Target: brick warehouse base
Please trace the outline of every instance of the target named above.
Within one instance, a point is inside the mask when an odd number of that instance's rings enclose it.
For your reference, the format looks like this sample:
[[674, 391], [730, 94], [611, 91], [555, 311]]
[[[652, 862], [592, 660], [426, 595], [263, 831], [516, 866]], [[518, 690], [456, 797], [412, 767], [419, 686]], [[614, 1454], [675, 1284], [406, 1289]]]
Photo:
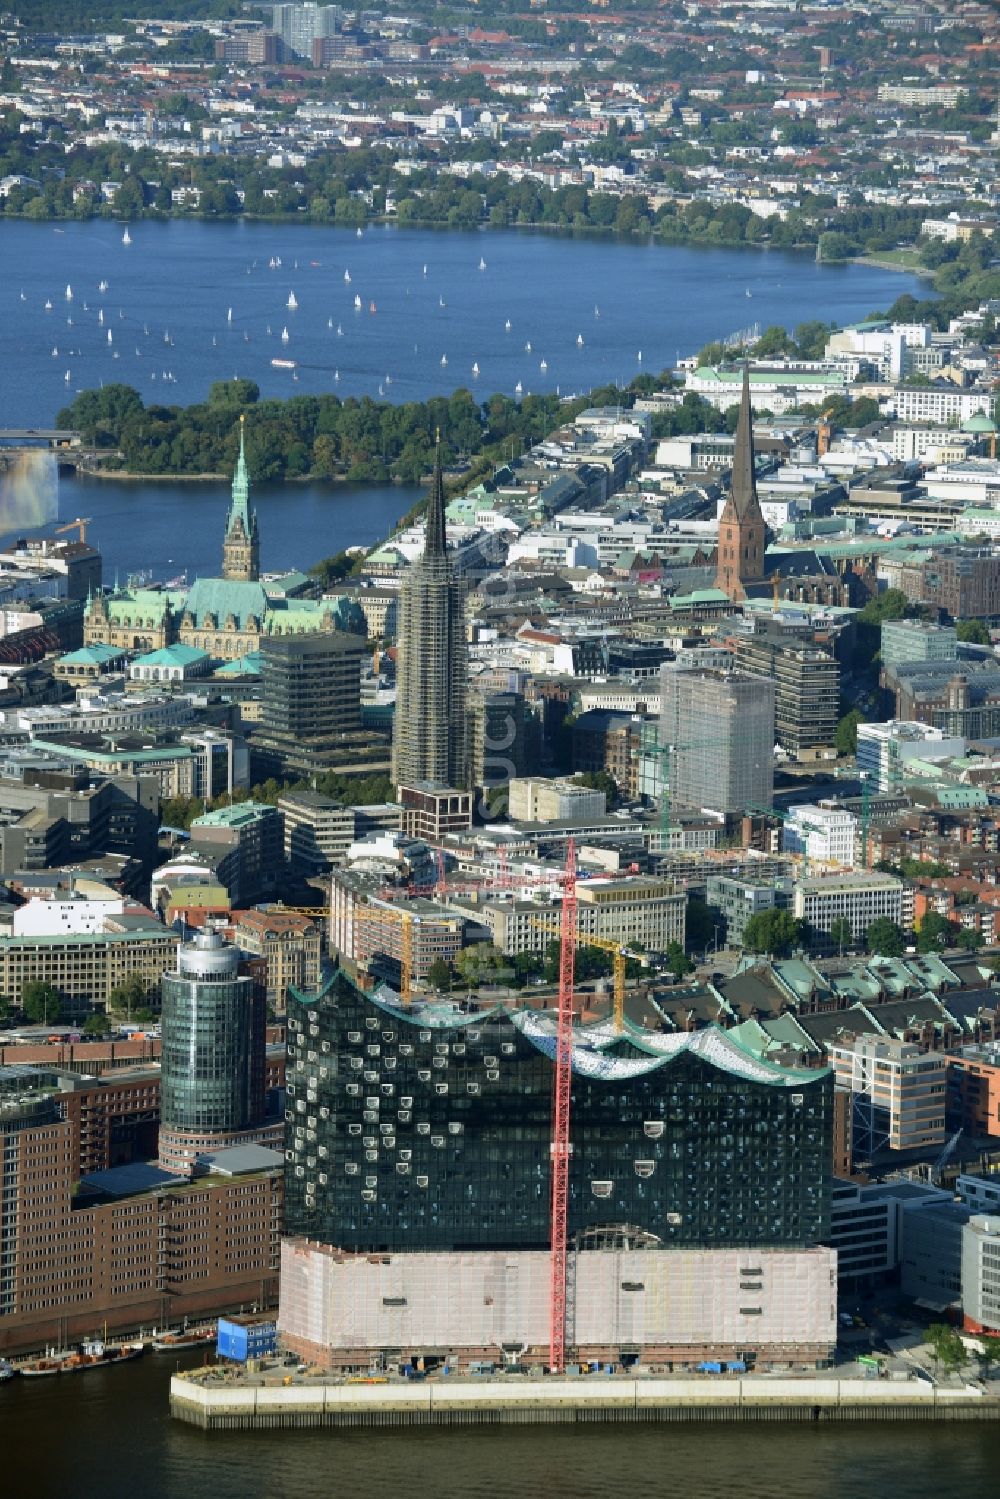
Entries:
[[[824, 1247], [805, 1250], [589, 1250], [569, 1256], [570, 1314], [567, 1331], [568, 1359], [692, 1366], [705, 1359], [814, 1367], [828, 1363], [836, 1345], [836, 1253]], [[477, 1359], [502, 1364], [506, 1353], [527, 1364], [548, 1362], [549, 1255], [538, 1251], [484, 1251], [368, 1255], [343, 1253], [302, 1239], [282, 1242], [279, 1326], [284, 1345], [322, 1368], [366, 1371], [382, 1362], [419, 1361], [464, 1369]]]

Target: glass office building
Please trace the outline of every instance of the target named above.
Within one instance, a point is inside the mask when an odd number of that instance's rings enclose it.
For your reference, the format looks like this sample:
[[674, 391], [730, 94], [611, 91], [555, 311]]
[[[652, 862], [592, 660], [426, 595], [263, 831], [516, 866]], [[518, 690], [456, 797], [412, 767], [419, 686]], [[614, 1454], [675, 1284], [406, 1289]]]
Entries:
[[[549, 1173], [554, 1017], [545, 1012], [437, 1001], [403, 1007], [392, 990], [363, 991], [339, 971], [319, 994], [289, 1000], [286, 1135], [286, 1232], [354, 1251], [537, 1249], [549, 1244]], [[827, 1070], [797, 1071], [762, 1062], [718, 1028], [669, 1035], [627, 1027], [621, 1036], [603, 1024], [578, 1028], [574, 1042], [569, 1217], [570, 1237], [583, 1248], [661, 1244], [665, 1247], [805, 1247], [823, 1238], [828, 1231], [833, 1085]]]
[[177, 970], [163, 975], [161, 986], [162, 1001], [161, 1106], [160, 1155], [163, 1166], [184, 1169], [198, 1153], [220, 1148], [260, 1124], [264, 1116], [265, 1002], [263, 987], [250, 977], [239, 975], [240, 952], [215, 932], [205, 932], [179, 948]]

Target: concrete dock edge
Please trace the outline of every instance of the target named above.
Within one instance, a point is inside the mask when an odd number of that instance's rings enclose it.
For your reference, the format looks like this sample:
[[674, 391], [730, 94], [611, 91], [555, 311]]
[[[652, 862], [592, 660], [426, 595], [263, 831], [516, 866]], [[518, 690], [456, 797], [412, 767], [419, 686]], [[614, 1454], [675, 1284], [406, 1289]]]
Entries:
[[287, 1386], [246, 1381], [233, 1384], [194, 1379], [180, 1373], [170, 1380], [170, 1415], [204, 1430], [263, 1430], [326, 1427], [364, 1428], [528, 1424], [641, 1424], [663, 1422], [749, 1422], [1000, 1421], [1000, 1400], [974, 1387], [937, 1387], [923, 1380], [890, 1381], [739, 1378], [711, 1381], [679, 1378], [462, 1381], [377, 1385], [307, 1382]]

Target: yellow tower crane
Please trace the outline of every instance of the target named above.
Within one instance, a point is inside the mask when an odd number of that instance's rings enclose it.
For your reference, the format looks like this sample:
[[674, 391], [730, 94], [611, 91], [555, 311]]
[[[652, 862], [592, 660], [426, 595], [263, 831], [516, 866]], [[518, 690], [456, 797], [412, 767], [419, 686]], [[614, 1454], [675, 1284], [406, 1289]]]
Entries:
[[59, 535], [73, 531], [77, 531], [77, 538], [80, 543], [85, 543], [87, 538], [87, 528], [92, 518], [79, 517], [74, 520], [55, 528], [54, 534]]
[[[612, 939], [594, 936], [582, 933], [577, 929], [577, 946], [593, 946], [612, 953], [613, 957], [614, 1003], [614, 1029], [619, 1034], [624, 1030], [624, 1011], [627, 953], [624, 945]], [[540, 918], [531, 918], [531, 924], [551, 934], [557, 940], [560, 935], [559, 927], [544, 921]]]

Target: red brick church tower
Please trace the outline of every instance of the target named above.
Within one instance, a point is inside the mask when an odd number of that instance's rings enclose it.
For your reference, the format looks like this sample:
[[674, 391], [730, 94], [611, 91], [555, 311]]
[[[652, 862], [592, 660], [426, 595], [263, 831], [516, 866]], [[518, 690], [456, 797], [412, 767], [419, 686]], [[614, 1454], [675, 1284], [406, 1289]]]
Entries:
[[739, 418], [735, 439], [731, 487], [719, 524], [716, 586], [736, 602], [746, 598], [746, 583], [761, 582], [764, 574], [765, 524], [757, 497], [749, 377], [749, 367], [745, 364]]

